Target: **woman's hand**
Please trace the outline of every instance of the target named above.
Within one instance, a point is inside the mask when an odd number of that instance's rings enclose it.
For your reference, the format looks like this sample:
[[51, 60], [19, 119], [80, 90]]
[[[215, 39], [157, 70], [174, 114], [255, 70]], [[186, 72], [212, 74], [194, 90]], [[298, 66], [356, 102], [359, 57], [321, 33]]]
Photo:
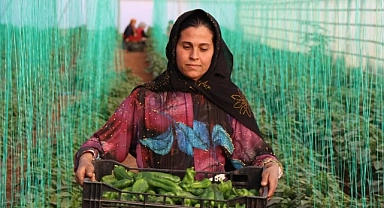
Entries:
[[77, 183], [79, 183], [82, 187], [83, 185], [84, 179], [85, 177], [90, 178], [91, 181], [95, 181], [94, 167], [92, 163], [93, 157], [92, 153], [85, 153], [80, 157], [79, 161], [79, 165], [76, 171], [76, 175], [75, 173]]
[[267, 196], [268, 200], [273, 196], [278, 184], [279, 174], [279, 166], [278, 164], [273, 162], [269, 162], [264, 165], [265, 169], [263, 170], [262, 175], [261, 185], [264, 187], [264, 186], [268, 186], [268, 194]]

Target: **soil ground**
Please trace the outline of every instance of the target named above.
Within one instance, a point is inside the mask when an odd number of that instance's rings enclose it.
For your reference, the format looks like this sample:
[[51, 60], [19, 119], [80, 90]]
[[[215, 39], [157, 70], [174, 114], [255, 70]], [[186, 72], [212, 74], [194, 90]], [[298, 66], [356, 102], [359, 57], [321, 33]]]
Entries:
[[[152, 74], [145, 71], [149, 64], [147, 61], [145, 52], [129, 52], [125, 51], [124, 54], [124, 61], [125, 67], [127, 67], [131, 69], [133, 74], [134, 75], [142, 79], [143, 82], [147, 82], [152, 80], [153, 78]], [[129, 155], [123, 163], [124, 164], [130, 167], [137, 167], [135, 158], [130, 155]]]
[[145, 71], [149, 65], [146, 58], [146, 53], [144, 52], [130, 52], [124, 51], [124, 61], [125, 67], [131, 68], [133, 75], [134, 75], [140, 78], [145, 82], [151, 81], [153, 78], [152, 74]]

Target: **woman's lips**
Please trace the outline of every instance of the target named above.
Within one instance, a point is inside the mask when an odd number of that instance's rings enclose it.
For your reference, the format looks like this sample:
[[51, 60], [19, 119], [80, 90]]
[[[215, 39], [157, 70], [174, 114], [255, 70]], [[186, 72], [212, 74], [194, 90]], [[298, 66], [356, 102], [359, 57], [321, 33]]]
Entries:
[[187, 64], [185, 65], [189, 68], [198, 68], [201, 66], [197, 64]]

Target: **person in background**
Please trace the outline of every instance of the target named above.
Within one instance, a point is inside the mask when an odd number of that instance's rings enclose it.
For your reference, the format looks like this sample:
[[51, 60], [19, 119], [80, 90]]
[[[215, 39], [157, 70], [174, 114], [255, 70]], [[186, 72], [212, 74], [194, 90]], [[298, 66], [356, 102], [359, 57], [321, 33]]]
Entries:
[[146, 26], [147, 25], [143, 22], [140, 22], [138, 26], [136, 31], [137, 33], [137, 39], [136, 37], [137, 42], [142, 43], [145, 47], [146, 43], [145, 45], [146, 39], [149, 37], [146, 34], [145, 30]]
[[170, 33], [174, 23], [173, 20], [169, 20], [168, 22], [167, 31], [167, 35], [169, 38], [170, 34]]
[[[194, 167], [196, 171], [224, 172], [242, 168], [248, 166], [264, 166], [261, 185], [268, 186], [268, 198], [272, 197], [278, 184], [278, 180], [283, 173], [283, 168], [270, 146], [263, 139], [250, 106], [244, 94], [231, 80], [231, 73], [233, 69], [233, 57], [222, 37], [218, 22], [208, 13], [200, 9], [186, 12], [179, 17], [172, 28], [166, 50], [166, 55], [168, 62], [166, 70], [152, 81], [136, 87], [131, 93], [121, 104], [107, 122], [86, 141], [82, 145], [75, 155], [74, 159], [76, 176], [76, 181], [82, 185], [85, 177], [95, 180], [93, 161], [99, 158], [112, 159], [122, 163], [129, 153], [135, 157], [139, 168], [154, 168], [178, 170]], [[197, 180], [202, 179], [197, 175]]]
[[137, 36], [136, 25], [137, 20], [135, 19], [131, 19], [129, 24], [124, 31], [123, 36], [123, 42], [124, 48], [127, 48], [128, 44], [128, 42], [132, 42], [132, 40], [136, 39]]

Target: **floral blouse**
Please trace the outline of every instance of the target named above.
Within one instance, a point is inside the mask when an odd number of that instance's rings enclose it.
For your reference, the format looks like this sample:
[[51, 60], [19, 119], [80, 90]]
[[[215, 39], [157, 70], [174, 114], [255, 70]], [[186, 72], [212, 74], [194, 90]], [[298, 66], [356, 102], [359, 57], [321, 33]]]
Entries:
[[83, 152], [90, 149], [97, 150], [101, 158], [112, 159], [121, 162], [131, 153], [135, 157], [139, 168], [155, 168], [184, 170], [189, 167], [194, 166], [197, 171], [208, 171], [221, 172], [253, 165], [261, 166], [263, 160], [269, 158], [277, 159], [271, 148], [264, 140], [221, 109], [206, 99], [203, 95], [196, 93], [187, 93], [175, 91], [156, 93], [144, 88], [137, 88], [126, 98], [109, 119], [93, 136], [82, 145], [75, 157], [75, 169], [77, 169], [78, 160]]

